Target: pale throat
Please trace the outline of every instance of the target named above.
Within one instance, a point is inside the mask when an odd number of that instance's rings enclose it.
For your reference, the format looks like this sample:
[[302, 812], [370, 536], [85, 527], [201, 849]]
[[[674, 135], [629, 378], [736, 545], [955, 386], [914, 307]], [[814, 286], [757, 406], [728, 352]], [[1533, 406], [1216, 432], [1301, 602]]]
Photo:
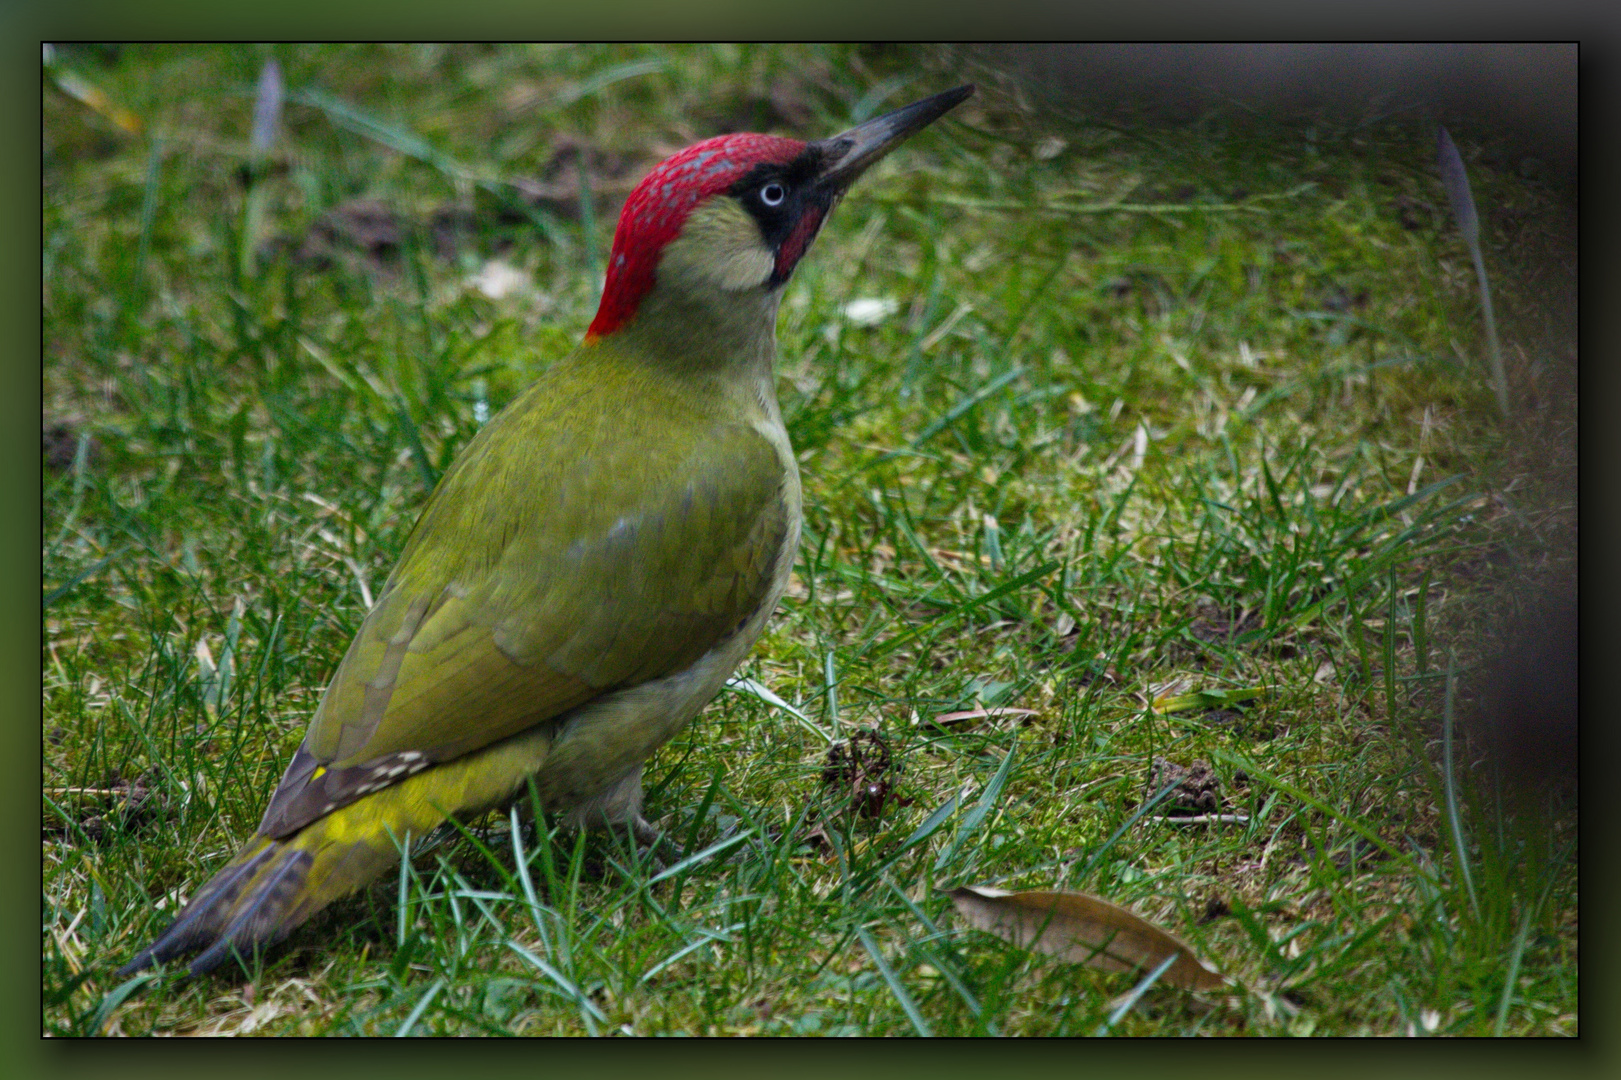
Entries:
[[733, 198], [718, 196], [694, 210], [677, 238], [667, 243], [660, 255], [653, 287], [640, 299], [635, 315], [615, 334], [628, 343], [633, 341], [676, 367], [726, 370], [751, 387], [749, 397], [755, 397], [753, 383], [771, 387], [774, 381], [775, 326], [782, 289], [769, 284], [777, 261], [750, 215]]

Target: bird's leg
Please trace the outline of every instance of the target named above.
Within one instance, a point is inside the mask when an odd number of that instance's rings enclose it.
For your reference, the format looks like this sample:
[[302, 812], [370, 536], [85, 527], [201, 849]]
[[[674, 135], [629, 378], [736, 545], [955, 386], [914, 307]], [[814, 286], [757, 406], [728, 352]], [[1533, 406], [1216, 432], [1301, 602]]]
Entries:
[[568, 815], [568, 823], [577, 828], [624, 832], [645, 851], [652, 855], [656, 863], [663, 859], [679, 860], [680, 850], [641, 814], [642, 800], [642, 765], [638, 765], [595, 796], [573, 808]]
[[631, 821], [626, 823], [631, 835], [641, 848], [652, 856], [660, 871], [666, 868], [666, 864], [678, 861], [682, 855], [681, 850], [666, 836], [639, 814]]

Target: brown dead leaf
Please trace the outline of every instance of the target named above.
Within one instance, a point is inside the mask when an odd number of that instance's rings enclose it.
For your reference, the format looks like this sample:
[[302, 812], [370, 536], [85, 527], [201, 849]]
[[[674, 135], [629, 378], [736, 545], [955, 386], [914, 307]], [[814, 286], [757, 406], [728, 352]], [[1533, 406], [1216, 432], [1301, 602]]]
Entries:
[[1013, 892], [985, 886], [965, 886], [946, 891], [961, 915], [973, 926], [1018, 945], [1105, 971], [1149, 970], [1173, 955], [1177, 958], [1161, 979], [1169, 985], [1191, 990], [1219, 989], [1227, 984], [1226, 977], [1202, 964], [1191, 949], [1174, 936], [1123, 907], [1081, 892], [1040, 890]]

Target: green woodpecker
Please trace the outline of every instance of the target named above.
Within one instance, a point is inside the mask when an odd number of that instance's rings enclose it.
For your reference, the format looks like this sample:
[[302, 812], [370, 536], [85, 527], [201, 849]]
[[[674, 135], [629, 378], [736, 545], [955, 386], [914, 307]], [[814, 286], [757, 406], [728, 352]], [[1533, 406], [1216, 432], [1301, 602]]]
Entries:
[[628, 825], [642, 840], [654, 834], [640, 814], [642, 763], [712, 699], [752, 646], [787, 585], [801, 529], [801, 480], [774, 392], [775, 322], [782, 288], [850, 183], [891, 149], [973, 93], [964, 85], [814, 143], [754, 134], [725, 135], [690, 146], [657, 166], [628, 198], [618, 222], [599, 309], [582, 342], [487, 424], [456, 459], [427, 502], [390, 577], [338, 667], [252, 838], [120, 975], [202, 949], [188, 967], [195, 974], [279, 940], [321, 908], [398, 865], [398, 840], [511, 801], [532, 776], [543, 801], [578, 826]]

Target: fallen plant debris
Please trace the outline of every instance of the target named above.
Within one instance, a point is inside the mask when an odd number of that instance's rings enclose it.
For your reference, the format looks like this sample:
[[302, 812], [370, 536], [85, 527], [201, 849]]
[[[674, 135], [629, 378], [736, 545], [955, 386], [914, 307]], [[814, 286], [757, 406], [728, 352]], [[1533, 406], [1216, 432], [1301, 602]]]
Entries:
[[829, 747], [821, 777], [823, 787], [849, 792], [851, 809], [862, 817], [875, 818], [882, 812], [893, 791], [891, 752], [884, 738], [877, 731], [863, 730], [855, 733], [848, 741], [836, 743]]
[[1229, 979], [1203, 963], [1185, 943], [1161, 928], [1121, 906], [1085, 893], [1061, 890], [1008, 891], [986, 886], [964, 886], [946, 891], [958, 911], [972, 927], [996, 935], [1016, 945], [1104, 971], [1151, 970], [1169, 958], [1176, 957], [1161, 979], [1168, 984], [1186, 990], [1212, 990], [1227, 986]]
[[53, 472], [64, 472], [73, 466], [78, 456], [81, 439], [85, 442], [86, 464], [93, 465], [98, 462], [101, 452], [100, 443], [92, 436], [82, 435], [80, 430], [68, 423], [45, 421], [42, 426], [42, 455], [46, 468]]
[[[521, 177], [512, 180], [512, 188], [518, 199], [533, 209], [543, 210], [570, 221], [580, 221], [583, 212], [581, 178], [589, 178], [594, 215], [611, 220], [650, 163], [639, 156], [608, 152], [582, 139], [561, 135], [554, 143], [548, 160], [536, 178]], [[524, 219], [508, 208], [500, 213], [500, 220], [516, 224]]]
[[318, 269], [329, 269], [341, 251], [355, 251], [379, 266], [397, 258], [405, 231], [399, 215], [383, 201], [372, 199], [355, 199], [335, 206], [320, 216], [309, 228], [297, 249], [298, 261]]
[[1174, 815], [1151, 815], [1143, 819], [1152, 822], [1186, 826], [1217, 824], [1246, 824], [1250, 819], [1248, 814], [1203, 814], [1182, 816]]
[[1143, 695], [1150, 709], [1161, 714], [1197, 709], [1209, 710], [1251, 701], [1263, 697], [1266, 693], [1266, 687], [1257, 687], [1187, 691], [1189, 679], [1178, 679], [1161, 686], [1151, 687], [1147, 695]]
[[1182, 766], [1163, 757], [1154, 756], [1145, 796], [1150, 797], [1170, 785], [1176, 785], [1164, 803], [1166, 816], [1187, 816], [1195, 814], [1219, 814], [1224, 806], [1221, 794], [1221, 781], [1207, 761], [1195, 759], [1189, 766]]
[[[153, 789], [150, 777], [139, 777], [133, 780], [124, 779], [115, 773], [100, 787], [68, 786], [43, 788], [42, 792], [60, 811], [48, 817], [43, 832], [72, 838], [80, 835], [94, 844], [106, 835], [110, 824], [127, 828], [154, 820], [162, 815], [165, 805]], [[70, 817], [64, 818], [71, 804], [74, 810]]]
[[1039, 715], [1039, 711], [1034, 709], [1009, 707], [981, 707], [972, 709], [940, 714], [934, 716], [925, 721], [920, 718], [917, 722], [919, 726], [928, 725], [944, 730], [954, 727], [964, 728], [974, 726], [973, 722], [986, 719], [999, 719], [1005, 717], [1033, 717]]
[[340, 260], [358, 257], [361, 265], [375, 271], [395, 264], [413, 232], [423, 232], [437, 258], [453, 259], [472, 239], [483, 221], [503, 226], [528, 225], [531, 213], [540, 212], [574, 223], [583, 219], [582, 176], [589, 178], [593, 212], [599, 218], [613, 219], [648, 163], [637, 156], [607, 152], [583, 140], [564, 136], [555, 141], [549, 158], [537, 177], [516, 177], [501, 186], [507, 194], [494, 198], [480, 192], [472, 207], [453, 203], [440, 204], [419, 220], [376, 198], [355, 198], [331, 207], [314, 221], [299, 240], [277, 236], [261, 244], [260, 262], [268, 262], [280, 251], [291, 251], [299, 262], [318, 270], [329, 270]]
[[814, 112], [808, 87], [797, 81], [784, 79], [776, 82], [765, 92], [746, 93], [721, 102], [705, 110], [703, 116], [707, 134], [721, 134], [739, 131], [798, 131], [813, 122]]

